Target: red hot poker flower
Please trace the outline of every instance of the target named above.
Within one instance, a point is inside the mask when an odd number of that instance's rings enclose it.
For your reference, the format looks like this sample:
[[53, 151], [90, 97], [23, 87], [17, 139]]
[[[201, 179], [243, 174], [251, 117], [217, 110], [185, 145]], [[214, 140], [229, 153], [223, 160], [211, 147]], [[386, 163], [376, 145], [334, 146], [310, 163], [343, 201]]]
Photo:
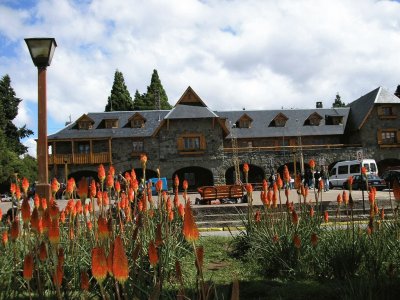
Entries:
[[150, 241], [148, 250], [149, 260], [150, 263], [153, 267], [157, 265], [159, 259], [158, 256], [157, 250], [155, 245], [153, 241]]
[[179, 186], [179, 177], [176, 175], [175, 174], [174, 180], [174, 184], [175, 188], [178, 188]]
[[22, 180], [22, 186], [21, 184], [24, 194], [27, 195], [27, 192], [29, 187], [29, 183], [28, 179], [24, 177]]
[[246, 163], [244, 163], [243, 166], [243, 171], [244, 173], [248, 173], [249, 171], [249, 165]]
[[106, 176], [105, 171], [105, 169], [103, 165], [101, 163], [98, 168], [98, 177], [100, 182], [103, 182]]
[[310, 168], [313, 170], [315, 167], [315, 161], [312, 159], [310, 159], [309, 164]]
[[108, 270], [106, 256], [103, 248], [101, 247], [96, 247], [92, 249], [92, 274], [95, 279], [99, 282], [101, 282], [106, 278]]
[[25, 256], [24, 260], [23, 277], [26, 281], [30, 281], [32, 279], [34, 267], [34, 262], [32, 254], [31, 255], [30, 253]]
[[60, 187], [60, 183], [58, 182], [56, 178], [53, 178], [51, 184], [51, 190], [54, 196], [56, 194]]
[[25, 224], [29, 223], [31, 216], [30, 206], [28, 198], [24, 198], [23, 203], [22, 201], [21, 211], [22, 219]]
[[123, 242], [120, 236], [117, 236], [114, 242], [113, 258], [112, 271], [114, 276], [116, 280], [122, 284], [128, 279], [129, 275], [129, 271], [128, 258], [126, 254], [124, 249]]
[[185, 216], [183, 226], [183, 236], [184, 234], [186, 240], [190, 242], [198, 240], [199, 236], [199, 232], [196, 223], [195, 223], [191, 207], [189, 201], [187, 201], [185, 208]]

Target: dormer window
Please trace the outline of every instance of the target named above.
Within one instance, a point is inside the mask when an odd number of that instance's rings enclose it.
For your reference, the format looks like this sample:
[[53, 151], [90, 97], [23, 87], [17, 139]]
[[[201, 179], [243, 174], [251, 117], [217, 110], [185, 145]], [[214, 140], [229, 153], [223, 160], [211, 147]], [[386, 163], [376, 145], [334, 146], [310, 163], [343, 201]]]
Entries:
[[318, 113], [315, 112], [312, 114], [305, 120], [304, 125], [307, 126], [319, 126], [322, 118]]
[[131, 128], [143, 128], [145, 125], [146, 120], [141, 114], [137, 113], [136, 113], [129, 119]]
[[236, 123], [236, 127], [239, 128], [251, 128], [251, 124], [253, 120], [253, 119], [246, 114], [243, 114]]
[[343, 116], [332, 116], [326, 115], [325, 118], [325, 125], [342, 125], [343, 123]]
[[285, 127], [286, 123], [288, 119], [284, 114], [280, 113], [269, 123], [268, 127]]
[[77, 127], [74, 128], [78, 128], [80, 130], [88, 130], [93, 128], [94, 121], [89, 117], [85, 114], [79, 118], [76, 122], [77, 123]]
[[106, 119], [105, 122], [105, 128], [109, 129], [114, 128], [118, 128], [118, 119]]

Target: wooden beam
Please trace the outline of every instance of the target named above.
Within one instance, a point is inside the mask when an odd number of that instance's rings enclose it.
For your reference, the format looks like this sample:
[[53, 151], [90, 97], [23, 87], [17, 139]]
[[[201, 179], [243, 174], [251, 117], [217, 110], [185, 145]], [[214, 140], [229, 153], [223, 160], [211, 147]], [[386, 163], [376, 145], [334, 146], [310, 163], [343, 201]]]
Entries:
[[74, 140], [71, 140], [72, 153], [71, 151], [72, 155], [72, 162], [69, 163], [74, 163], [75, 159], [74, 150]]
[[90, 146], [90, 162], [92, 165], [93, 161], [93, 149], [92, 151], [93, 145], [92, 140], [89, 140]]
[[109, 144], [109, 163], [112, 164], [112, 147], [111, 138], [108, 140]]

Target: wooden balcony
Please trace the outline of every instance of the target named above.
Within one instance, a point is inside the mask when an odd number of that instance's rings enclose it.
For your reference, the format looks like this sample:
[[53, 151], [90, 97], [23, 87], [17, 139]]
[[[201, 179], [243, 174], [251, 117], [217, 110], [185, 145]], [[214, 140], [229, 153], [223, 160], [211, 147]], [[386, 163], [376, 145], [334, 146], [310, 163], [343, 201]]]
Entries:
[[49, 155], [49, 165], [55, 164], [58, 165], [62, 165], [66, 163], [71, 164], [91, 164], [110, 163], [110, 157], [108, 152], [100, 152], [102, 153], [82, 154], [55, 154]]

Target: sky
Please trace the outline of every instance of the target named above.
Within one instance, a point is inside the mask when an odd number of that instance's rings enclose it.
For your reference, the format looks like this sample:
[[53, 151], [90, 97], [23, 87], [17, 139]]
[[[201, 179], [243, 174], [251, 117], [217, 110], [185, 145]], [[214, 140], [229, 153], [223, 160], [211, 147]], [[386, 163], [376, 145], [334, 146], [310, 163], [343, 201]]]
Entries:
[[337, 93], [346, 104], [381, 86], [393, 93], [400, 81], [400, 1], [378, 0], [257, 0], [183, 0], [0, 0], [0, 77], [8, 74], [17, 97], [21, 98], [18, 117], [13, 121], [18, 127], [25, 125], [34, 131], [34, 135], [23, 141], [32, 156], [36, 156], [37, 121], [37, 70], [30, 57], [24, 38], [33, 37], [54, 37], [58, 45], [51, 64], [47, 70], [48, 135], [60, 131], [71, 116], [72, 122], [85, 113], [103, 111], [112, 87], [115, 70], [121, 70], [132, 99], [136, 90], [145, 94], [153, 72], [156, 68], [171, 105], [175, 104], [188, 86], [192, 87], [205, 103], [213, 110], [242, 110], [313, 108], [317, 101], [322, 101], [324, 107], [331, 107]]

